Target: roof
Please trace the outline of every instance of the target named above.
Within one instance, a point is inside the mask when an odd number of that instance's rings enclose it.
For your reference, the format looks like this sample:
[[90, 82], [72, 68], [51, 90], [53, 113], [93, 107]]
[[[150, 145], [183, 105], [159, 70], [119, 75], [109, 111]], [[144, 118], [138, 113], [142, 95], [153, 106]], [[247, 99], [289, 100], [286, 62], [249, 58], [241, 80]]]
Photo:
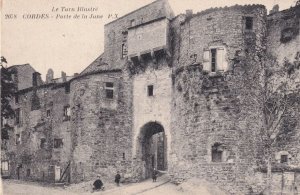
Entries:
[[30, 64], [26, 63], [27, 64], [15, 65], [14, 65], [7, 67], [8, 70], [13, 69], [22, 70], [20, 69], [28, 68], [32, 69], [35, 73], [36, 71]]
[[[119, 21], [117, 22], [123, 23], [122, 19], [129, 17], [129, 18], [136, 17], [138, 17], [132, 13], [140, 12], [143, 13], [143, 9], [147, 10], [146, 15], [149, 16], [147, 20], [146, 19], [142, 25], [148, 23], [165, 18], [170, 18], [174, 17], [173, 11], [172, 10], [167, 0], [157, 0], [153, 2], [135, 10], [111, 22], [105, 25], [106, 26], [113, 23]], [[84, 75], [91, 73], [97, 72], [110, 69], [116, 69], [115, 65], [108, 53], [103, 53], [98, 57], [87, 67], [80, 73], [81, 76]], [[162, 8], [160, 9], [157, 8]], [[121, 62], [122, 63], [125, 61]]]
[[105, 69], [108, 65], [108, 64], [104, 58], [104, 53], [103, 53], [98, 57], [87, 67], [78, 75], [84, 75], [88, 73], [95, 72]]
[[133, 11], [128, 13], [123, 16], [122, 16], [117, 19], [110, 22], [106, 24], [105, 25], [105, 26], [120, 20], [121, 19], [126, 17], [134, 13], [146, 8], [147, 9], [152, 9], [148, 7], [154, 7], [155, 3], [156, 4], [162, 3], [162, 7], [166, 9], [164, 9], [165, 15], [166, 17], [170, 17], [170, 18], [174, 17], [174, 14], [167, 0], [157, 0], [153, 2], [148, 4]]

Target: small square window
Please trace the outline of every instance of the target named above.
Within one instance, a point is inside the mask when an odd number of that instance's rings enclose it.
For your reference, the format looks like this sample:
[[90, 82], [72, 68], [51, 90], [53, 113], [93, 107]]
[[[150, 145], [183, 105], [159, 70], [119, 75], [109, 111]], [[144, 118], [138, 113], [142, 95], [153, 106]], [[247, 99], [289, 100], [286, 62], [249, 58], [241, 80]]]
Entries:
[[288, 155], [281, 155], [280, 162], [283, 163], [287, 163], [288, 161]]
[[70, 106], [65, 106], [64, 109], [64, 116], [63, 114], [64, 117], [65, 122], [66, 120], [70, 120], [71, 113]]
[[50, 117], [51, 113], [51, 110], [49, 109], [46, 111], [47, 117]]
[[46, 139], [45, 138], [41, 138], [40, 143], [40, 148], [45, 148], [46, 144]]
[[62, 139], [55, 138], [54, 141], [54, 148], [62, 148], [63, 147], [63, 143]]
[[15, 122], [18, 126], [21, 122], [21, 112], [20, 108], [17, 108], [15, 111]]
[[105, 85], [105, 90], [106, 98], [109, 99], [113, 99], [114, 95], [114, 84], [111, 82], [106, 82]]
[[153, 94], [154, 90], [154, 86], [152, 85], [148, 85], [147, 89], [148, 87], [148, 96], [153, 96], [154, 92]]
[[223, 146], [219, 143], [215, 143], [212, 147], [212, 152], [211, 150], [212, 154], [211, 152], [212, 158], [212, 162], [222, 162], [222, 160], [223, 150], [221, 146]]
[[65, 92], [66, 94], [70, 93], [70, 83], [67, 83], [65, 86]]
[[245, 20], [245, 28], [248, 30], [252, 30], [253, 28], [253, 17], [246, 17]]
[[19, 95], [17, 93], [15, 96], [15, 103], [18, 104], [19, 102]]
[[113, 88], [114, 86], [112, 82], [106, 82], [106, 87], [109, 88]]

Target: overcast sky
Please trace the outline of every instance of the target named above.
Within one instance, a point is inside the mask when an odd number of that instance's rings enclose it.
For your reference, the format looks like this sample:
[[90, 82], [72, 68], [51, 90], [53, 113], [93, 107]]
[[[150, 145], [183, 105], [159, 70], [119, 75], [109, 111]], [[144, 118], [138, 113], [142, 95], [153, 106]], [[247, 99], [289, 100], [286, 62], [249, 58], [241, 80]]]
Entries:
[[[153, 2], [153, 0], [25, 0], [3, 0], [1, 39], [1, 55], [5, 56], [8, 62], [8, 66], [12, 65], [29, 63], [39, 72], [42, 74], [42, 78], [45, 79], [45, 75], [49, 67], [53, 69], [56, 77], [60, 77], [61, 71], [65, 71], [68, 75], [72, 75], [77, 72], [79, 73], [103, 52], [104, 24], [114, 19], [108, 18], [109, 14], [121, 16], [147, 4]], [[213, 7], [220, 7], [229, 6], [237, 4], [243, 5], [248, 4], [264, 4], [269, 11], [275, 4], [279, 4], [280, 11], [295, 5], [296, 0], [196, 0], [168, 0], [176, 16], [188, 9], [192, 9], [194, 13]], [[53, 7], [60, 9], [60, 14], [62, 14], [61, 7], [77, 8], [78, 6], [98, 8], [94, 15], [103, 15], [103, 19], [55, 19], [56, 13], [52, 12]], [[47, 19], [27, 19], [28, 14], [48, 14], [54, 17]], [[17, 18], [10, 19], [4, 14], [16, 14]]]

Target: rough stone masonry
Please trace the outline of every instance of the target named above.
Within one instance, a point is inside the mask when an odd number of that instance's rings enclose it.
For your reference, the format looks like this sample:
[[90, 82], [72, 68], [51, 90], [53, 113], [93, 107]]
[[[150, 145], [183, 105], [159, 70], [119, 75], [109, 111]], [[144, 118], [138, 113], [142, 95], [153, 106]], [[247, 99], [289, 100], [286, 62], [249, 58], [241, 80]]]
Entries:
[[[79, 182], [93, 179], [98, 175], [111, 181], [118, 170], [124, 181], [131, 182], [138, 181], [151, 177], [151, 171], [154, 167], [167, 172], [173, 182], [180, 182], [193, 177], [207, 180], [233, 194], [260, 193], [266, 188], [267, 179], [265, 171], [261, 167], [265, 166], [263, 149], [264, 143], [260, 134], [263, 124], [261, 102], [254, 98], [259, 91], [264, 78], [264, 69], [261, 63], [262, 56], [273, 55], [280, 66], [290, 63], [295, 80], [290, 84], [294, 90], [300, 89], [299, 70], [300, 51], [299, 21], [300, 7], [296, 6], [279, 12], [275, 10], [269, 16], [264, 5], [253, 5], [213, 8], [194, 14], [190, 10], [175, 17], [166, 0], [158, 0], [105, 25], [104, 53], [79, 74], [69, 78], [63, 73], [61, 79], [53, 79], [53, 71], [49, 70], [46, 82], [40, 81], [38, 74], [31, 70], [21, 71], [24, 66], [14, 66], [16, 81], [27, 87], [19, 89], [12, 103], [17, 113], [15, 118], [7, 121], [15, 127], [10, 131], [9, 138], [2, 143], [2, 161], [9, 164], [8, 175], [12, 178], [53, 182]], [[272, 149], [272, 163], [283, 167], [280, 172], [274, 170], [272, 183], [274, 191], [285, 181], [284, 191], [289, 192], [300, 187], [299, 165], [299, 123], [299, 103], [290, 108], [291, 121], [283, 123], [293, 130], [288, 141], [282, 141]], [[248, 74], [244, 74], [247, 67], [249, 63], [254, 71]], [[23, 75], [33, 78], [29, 81], [20, 81]]]

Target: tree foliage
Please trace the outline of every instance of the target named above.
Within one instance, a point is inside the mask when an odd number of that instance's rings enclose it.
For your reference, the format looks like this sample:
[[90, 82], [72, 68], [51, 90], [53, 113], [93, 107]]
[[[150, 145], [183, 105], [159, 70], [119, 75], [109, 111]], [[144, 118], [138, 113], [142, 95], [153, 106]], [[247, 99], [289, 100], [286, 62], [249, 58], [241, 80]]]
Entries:
[[6, 59], [3, 57], [1, 57], [1, 138], [4, 139], [8, 139], [8, 131], [11, 127], [7, 124], [4, 124], [4, 120], [5, 120], [14, 116], [14, 111], [11, 105], [11, 101], [16, 91], [16, 88], [11, 76], [12, 72], [11, 72], [6, 68], [3, 65], [3, 63], [7, 63]]
[[[237, 105], [245, 114], [239, 114], [239, 117], [248, 117], [248, 111], [249, 107], [253, 107], [259, 105], [257, 111], [261, 118], [260, 122], [262, 127], [259, 131], [259, 136], [262, 146], [260, 149], [262, 153], [262, 167], [267, 167], [267, 175], [268, 181], [267, 188], [270, 189], [271, 173], [273, 162], [273, 156], [276, 151], [277, 146], [288, 143], [295, 131], [299, 118], [300, 92], [296, 82], [300, 74], [299, 68], [300, 70], [299, 51], [296, 55], [295, 58], [291, 63], [288, 59], [284, 59], [283, 63], [279, 63], [276, 57], [267, 53], [263, 56], [254, 52], [245, 55], [237, 56], [234, 65], [236, 70], [240, 76], [234, 77], [238, 80], [235, 80], [236, 86], [241, 94], [237, 97], [239, 104]], [[245, 118], [238, 118], [242, 120]]]

